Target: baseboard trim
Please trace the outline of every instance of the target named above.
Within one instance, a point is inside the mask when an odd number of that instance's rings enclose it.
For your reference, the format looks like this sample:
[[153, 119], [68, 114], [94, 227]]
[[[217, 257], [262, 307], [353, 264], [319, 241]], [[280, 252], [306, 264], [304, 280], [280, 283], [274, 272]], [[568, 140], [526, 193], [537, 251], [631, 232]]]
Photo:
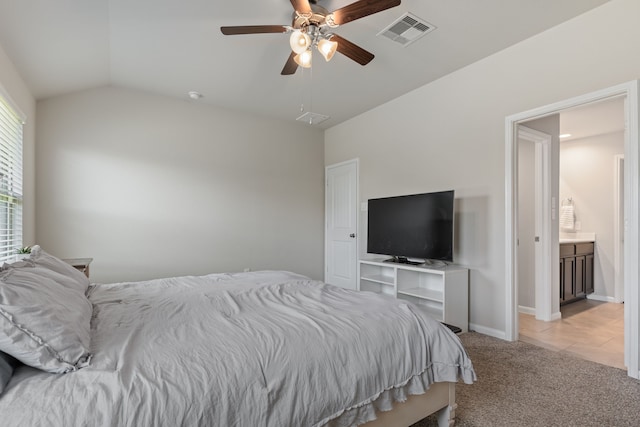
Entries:
[[615, 301], [614, 297], [605, 296], [594, 294], [589, 294], [588, 296], [587, 294], [587, 299], [593, 300], [606, 302], [610, 302], [614, 303]]
[[535, 315], [536, 313], [536, 312], [535, 308], [531, 307], [523, 306], [518, 306], [518, 312], [521, 313], [531, 315]]
[[[536, 309], [532, 307], [520, 306], [518, 306], [518, 312], [524, 314], [536, 316]], [[561, 319], [561, 314], [559, 311], [555, 313], [552, 313], [550, 318], [548, 321], [552, 321], [556, 320]], [[543, 320], [547, 321], [544, 319], [541, 319], [535, 318], [538, 320]]]
[[507, 340], [505, 331], [495, 329], [486, 327], [481, 325], [470, 323], [469, 328], [470, 331], [474, 331], [479, 333], [503, 340]]

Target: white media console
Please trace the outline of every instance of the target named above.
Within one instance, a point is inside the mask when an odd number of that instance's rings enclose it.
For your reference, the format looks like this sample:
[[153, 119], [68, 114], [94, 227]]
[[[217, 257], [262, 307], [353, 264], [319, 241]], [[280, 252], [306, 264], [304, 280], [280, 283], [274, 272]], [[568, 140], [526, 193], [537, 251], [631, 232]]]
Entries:
[[420, 266], [387, 262], [382, 259], [361, 259], [359, 263], [359, 277], [358, 284], [359, 290], [383, 293], [399, 298], [411, 301], [437, 320], [461, 328], [463, 333], [468, 331], [468, 297], [469, 275], [468, 269], [453, 265], [441, 266]]

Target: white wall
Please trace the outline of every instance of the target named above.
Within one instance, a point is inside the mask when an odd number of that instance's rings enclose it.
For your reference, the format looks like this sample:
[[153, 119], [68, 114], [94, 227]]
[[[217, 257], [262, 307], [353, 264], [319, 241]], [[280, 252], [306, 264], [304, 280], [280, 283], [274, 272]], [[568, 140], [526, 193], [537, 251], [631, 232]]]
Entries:
[[53, 98], [38, 102], [37, 139], [37, 211], [38, 242], [48, 251], [62, 257], [93, 257], [92, 279], [97, 282], [129, 281], [168, 276], [252, 269], [287, 269], [322, 279], [323, 267], [323, 212], [324, 194], [323, 133], [303, 124], [280, 122], [220, 109], [189, 101], [151, 95], [126, 89], [106, 87]]
[[470, 321], [476, 330], [504, 337], [505, 322], [505, 117], [514, 114], [635, 79], [640, 78], [640, 26], [636, 24], [640, 11], [640, 0], [613, 0], [607, 4], [478, 62], [326, 131], [325, 136], [325, 164], [331, 164], [356, 157], [360, 158], [360, 187], [362, 200], [378, 196], [410, 193], [452, 188], [456, 190], [458, 234], [456, 261], [470, 267]]
[[596, 232], [596, 239], [594, 261], [594, 292], [597, 296], [614, 298], [615, 294], [614, 243], [614, 155], [624, 155], [624, 132], [615, 133], [568, 141], [560, 143], [560, 199], [573, 198], [576, 221], [581, 223], [581, 232]]
[[26, 121], [23, 132], [23, 245], [30, 245], [35, 242], [36, 232], [35, 210], [36, 206], [35, 187], [35, 143], [36, 103], [27, 86], [0, 44], [0, 92], [9, 98], [10, 102], [16, 106], [26, 117]]

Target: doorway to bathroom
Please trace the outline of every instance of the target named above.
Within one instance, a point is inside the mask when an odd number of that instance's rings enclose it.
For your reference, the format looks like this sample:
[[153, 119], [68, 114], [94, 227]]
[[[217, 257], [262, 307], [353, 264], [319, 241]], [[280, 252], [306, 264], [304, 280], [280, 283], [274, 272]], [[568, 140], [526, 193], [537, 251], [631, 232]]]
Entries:
[[[625, 129], [623, 146], [625, 163], [619, 171], [623, 176], [624, 208], [623, 223], [624, 250], [616, 249], [612, 237], [602, 243], [628, 260], [636, 258], [638, 253], [638, 177], [636, 172], [638, 167], [638, 84], [636, 81], [508, 117], [506, 121], [507, 127], [506, 147], [507, 161], [507, 186], [506, 190], [507, 222], [507, 246], [506, 250], [507, 272], [507, 338], [514, 340], [518, 339], [519, 314], [518, 283], [520, 266], [518, 260], [519, 244], [518, 225], [519, 218], [518, 201], [518, 160], [519, 148], [517, 140], [518, 126], [522, 124], [530, 125], [537, 120], [550, 121], [552, 116], [588, 105], [619, 98], [623, 100]], [[559, 218], [562, 199], [560, 195], [560, 129], [558, 120], [557, 128], [548, 127], [544, 130], [551, 136], [550, 155], [547, 159], [551, 184], [542, 196], [550, 208], [543, 213], [542, 222], [548, 224], [539, 235], [536, 229], [535, 244], [548, 249], [548, 268], [542, 272], [553, 286], [539, 303], [543, 306], [538, 308], [539, 287], [535, 288], [535, 311], [541, 310], [548, 314], [546, 321], [561, 318], [559, 280], [560, 276], [559, 229]], [[624, 330], [625, 364], [631, 377], [638, 378], [638, 264], [626, 262], [621, 276], [624, 286]], [[607, 280], [605, 285], [601, 284], [596, 294], [606, 297], [603, 302], [608, 303], [608, 298], [616, 299], [615, 284], [611, 295], [611, 280]], [[599, 274], [602, 278], [609, 271], [615, 272], [615, 261], [607, 258], [599, 266]], [[580, 211], [581, 218], [576, 220], [579, 229], [591, 213], [587, 211]], [[608, 195], [616, 193], [609, 177]], [[613, 157], [609, 161], [610, 168], [615, 169]], [[591, 221], [586, 221], [591, 226]]]
[[[519, 336], [521, 340], [612, 366], [624, 369], [624, 315], [622, 294], [618, 288], [618, 282], [622, 276], [622, 235], [619, 231], [619, 216], [623, 209], [622, 204], [624, 148], [624, 97], [616, 97], [560, 111], [554, 115], [520, 124], [518, 136], [518, 237], [518, 278]], [[559, 205], [558, 216], [560, 252], [560, 271], [559, 286], [557, 280], [547, 280], [536, 288], [534, 279], [546, 270], [535, 262], [540, 257], [532, 252], [541, 246], [535, 244], [530, 231], [538, 228], [534, 222], [536, 207], [540, 205], [540, 197], [534, 197], [541, 175], [549, 175], [538, 167], [538, 147], [546, 142], [537, 135], [548, 135], [532, 130], [541, 128], [559, 135]], [[560, 293], [559, 315], [553, 316], [554, 322], [545, 322], [544, 312], [536, 312], [536, 301], [545, 298], [549, 292]], [[541, 288], [545, 291], [541, 299], [535, 292]]]

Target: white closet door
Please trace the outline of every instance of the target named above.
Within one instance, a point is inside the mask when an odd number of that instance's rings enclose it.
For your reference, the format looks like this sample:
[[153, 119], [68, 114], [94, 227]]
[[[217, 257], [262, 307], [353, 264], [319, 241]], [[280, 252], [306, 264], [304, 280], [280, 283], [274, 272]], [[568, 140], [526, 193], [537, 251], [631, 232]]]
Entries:
[[334, 285], [350, 289], [357, 289], [357, 227], [358, 201], [357, 197], [358, 163], [354, 160], [326, 168], [326, 182], [325, 213], [326, 229], [325, 244], [326, 248], [325, 261], [325, 282]]

